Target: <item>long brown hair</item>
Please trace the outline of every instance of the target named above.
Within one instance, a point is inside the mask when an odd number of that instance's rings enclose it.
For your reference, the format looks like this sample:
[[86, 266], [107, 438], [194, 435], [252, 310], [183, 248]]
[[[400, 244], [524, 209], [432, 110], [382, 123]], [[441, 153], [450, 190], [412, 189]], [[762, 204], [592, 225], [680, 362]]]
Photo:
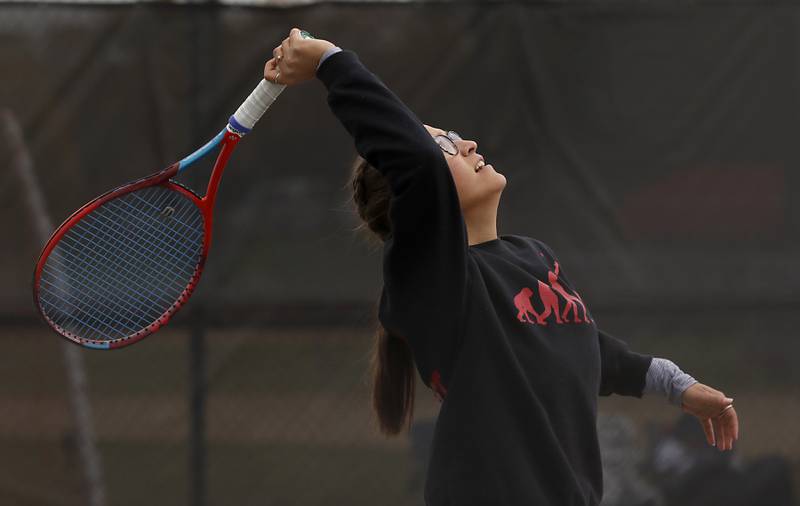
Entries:
[[[415, 388], [415, 374], [413, 356], [407, 341], [403, 338], [390, 332], [377, 322], [373, 347], [370, 356], [370, 365], [372, 406], [376, 414], [380, 431], [388, 436], [396, 435], [405, 427], [409, 427], [413, 416]], [[352, 199], [361, 222], [354, 231], [366, 230], [369, 238], [381, 245], [391, 236], [391, 226], [389, 215], [391, 194], [388, 182], [380, 172], [358, 155], [353, 164], [350, 181], [353, 193]]]

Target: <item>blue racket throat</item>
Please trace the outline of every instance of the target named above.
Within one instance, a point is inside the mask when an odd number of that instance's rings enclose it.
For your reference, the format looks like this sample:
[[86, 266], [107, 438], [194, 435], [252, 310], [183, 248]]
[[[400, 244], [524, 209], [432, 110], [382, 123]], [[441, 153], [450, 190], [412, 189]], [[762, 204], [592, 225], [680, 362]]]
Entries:
[[191, 154], [180, 160], [178, 170], [179, 173], [192, 164], [205, 156], [219, 146], [227, 131], [242, 137], [252, 131], [237, 122], [234, 116], [230, 116], [228, 125], [213, 138], [200, 148]]
[[227, 129], [223, 129], [213, 138], [204, 145], [191, 154], [179, 161], [179, 165], [178, 172], [180, 172], [190, 165], [206, 155], [217, 147], [221, 143]]

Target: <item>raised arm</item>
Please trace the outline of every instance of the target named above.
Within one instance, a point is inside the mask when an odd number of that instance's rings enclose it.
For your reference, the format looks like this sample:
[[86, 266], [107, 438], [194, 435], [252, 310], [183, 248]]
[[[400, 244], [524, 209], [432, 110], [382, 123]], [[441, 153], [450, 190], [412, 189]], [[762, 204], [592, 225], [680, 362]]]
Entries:
[[456, 187], [443, 152], [418, 117], [376, 76], [365, 67], [354, 52], [346, 50], [337, 51], [332, 43], [319, 40], [305, 40], [299, 37], [299, 30], [293, 29], [290, 35], [273, 53], [275, 57], [265, 66], [265, 77], [289, 85], [316, 75], [328, 91], [327, 101], [331, 110], [352, 137], [358, 153], [385, 177], [390, 190], [389, 217], [392, 232], [383, 245], [383, 287], [378, 315], [383, 327], [409, 342], [418, 369], [426, 385], [446, 386], [460, 342], [466, 302], [468, 245], [466, 227], [462, 217]]
[[452, 175], [441, 150], [415, 114], [371, 72], [361, 63], [355, 53], [346, 50], [331, 55], [321, 65], [317, 74], [328, 90], [328, 105], [353, 138], [358, 152], [387, 179], [392, 195], [389, 214], [393, 235], [384, 243], [383, 262], [384, 286], [380, 300], [379, 317], [384, 327], [407, 340], [411, 347], [422, 378], [429, 387], [437, 376], [445, 386], [458, 349], [467, 293], [467, 236]]
[[415, 114], [371, 72], [362, 64], [354, 52], [345, 50], [332, 55], [321, 64], [317, 74], [328, 90], [328, 105], [354, 139], [357, 151], [373, 166], [386, 176], [393, 190], [399, 195], [405, 190], [407, 185], [418, 177], [430, 178], [430, 173], [439, 169], [449, 170], [441, 150]]

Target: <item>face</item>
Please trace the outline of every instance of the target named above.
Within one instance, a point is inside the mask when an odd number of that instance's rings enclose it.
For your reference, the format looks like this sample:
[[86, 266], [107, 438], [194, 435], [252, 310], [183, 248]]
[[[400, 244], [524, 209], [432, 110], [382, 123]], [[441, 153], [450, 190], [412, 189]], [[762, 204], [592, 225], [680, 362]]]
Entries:
[[[463, 213], [483, 206], [492, 205], [496, 208], [500, 195], [506, 184], [506, 177], [496, 171], [491, 164], [484, 164], [483, 157], [477, 151], [477, 143], [471, 140], [454, 140], [458, 153], [454, 155], [442, 151], [449, 167], [456, 187]], [[439, 135], [446, 135], [447, 131], [428, 125], [424, 125], [433, 138]]]

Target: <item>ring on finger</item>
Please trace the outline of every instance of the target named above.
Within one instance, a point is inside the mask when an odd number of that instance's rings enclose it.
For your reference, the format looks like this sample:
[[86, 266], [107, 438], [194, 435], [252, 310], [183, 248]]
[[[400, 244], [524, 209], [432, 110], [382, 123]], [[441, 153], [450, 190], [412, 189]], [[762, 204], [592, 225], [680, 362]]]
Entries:
[[278, 81], [278, 79], [280, 75], [280, 71], [279, 69], [276, 73], [274, 80], [275, 84], [281, 84]]
[[733, 404], [729, 404], [729, 405], [722, 409], [715, 417], [715, 418], [720, 416], [727, 410], [733, 408]]

